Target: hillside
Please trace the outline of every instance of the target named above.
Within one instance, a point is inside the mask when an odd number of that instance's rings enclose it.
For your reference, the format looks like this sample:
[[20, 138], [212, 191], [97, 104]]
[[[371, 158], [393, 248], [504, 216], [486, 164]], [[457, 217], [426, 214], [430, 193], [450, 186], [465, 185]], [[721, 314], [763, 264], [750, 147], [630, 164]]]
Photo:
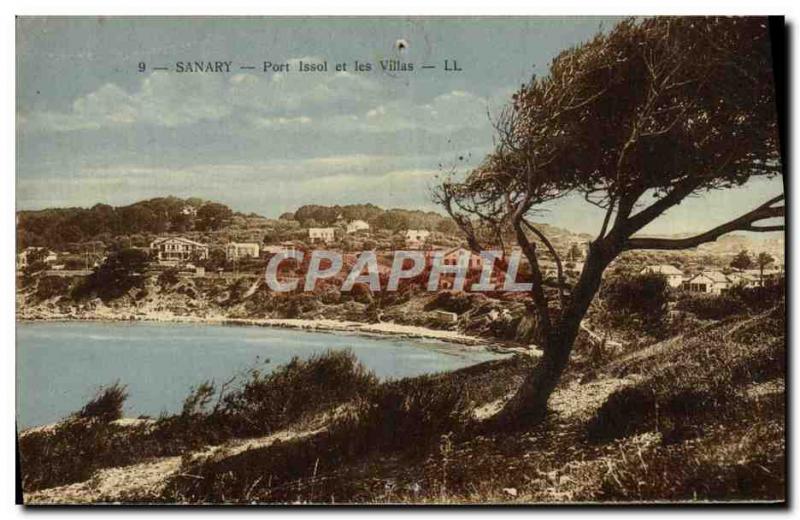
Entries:
[[[99, 253], [110, 247], [146, 247], [155, 236], [180, 234], [221, 248], [227, 241], [252, 241], [260, 243], [275, 243], [286, 240], [306, 240], [308, 227], [343, 227], [345, 223], [355, 220], [363, 220], [371, 226], [371, 239], [368, 249], [381, 245], [391, 248], [393, 235], [407, 229], [425, 229], [434, 233], [434, 239], [447, 246], [463, 243], [463, 235], [450, 218], [435, 212], [397, 208], [384, 209], [372, 204], [358, 204], [339, 206], [305, 205], [276, 219], [267, 218], [260, 215], [240, 213], [220, 203], [196, 198], [183, 199], [171, 196], [145, 200], [128, 205], [115, 207], [99, 203], [89, 208], [56, 208], [33, 211], [18, 211], [17, 216], [17, 250], [31, 246], [44, 247], [56, 251], [76, 254]], [[542, 230], [560, 250], [566, 251], [572, 244], [585, 244], [591, 237], [546, 224], [539, 224]]]
[[[451, 373], [378, 383], [347, 354], [332, 354], [286, 366], [268, 378], [255, 378], [225, 399], [222, 409], [197, 407], [198, 397], [189, 398], [183, 415], [130, 423], [97, 418], [74, 419], [57, 426], [22, 434], [20, 442], [26, 503], [90, 502], [363, 503], [443, 503], [643, 501], [785, 500], [785, 308], [780, 304], [766, 312], [733, 317], [617, 357], [587, 370], [576, 363], [551, 399], [552, 412], [543, 424], [527, 432], [493, 431], [483, 427], [512, 392], [532, 363], [524, 357], [486, 363]], [[277, 398], [290, 405], [277, 408], [257, 396]], [[93, 455], [76, 459], [71, 454], [75, 449]]]
[[754, 252], [765, 252], [782, 262], [784, 261], [785, 251], [785, 242], [783, 234], [772, 233], [767, 235], [751, 234], [747, 235], [737, 234], [724, 235], [715, 241], [699, 246], [698, 251], [708, 254], [731, 257], [743, 250]]

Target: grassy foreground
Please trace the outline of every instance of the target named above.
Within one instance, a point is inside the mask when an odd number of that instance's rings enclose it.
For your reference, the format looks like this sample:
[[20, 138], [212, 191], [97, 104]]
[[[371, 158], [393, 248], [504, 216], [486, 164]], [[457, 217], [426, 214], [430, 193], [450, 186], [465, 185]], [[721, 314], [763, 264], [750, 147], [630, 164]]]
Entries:
[[485, 432], [480, 423], [499, 410], [534, 361], [526, 356], [486, 363], [449, 373], [381, 383], [348, 352], [332, 352], [306, 361], [296, 360], [267, 375], [256, 370], [232, 388], [203, 384], [192, 390], [180, 415], [132, 422], [118, 419], [125, 391], [114, 386], [74, 416], [55, 426], [21, 433], [20, 450], [26, 503], [142, 502], [147, 503], [522, 503], [539, 502], [785, 500], [785, 308], [781, 305], [761, 314], [733, 317], [594, 365], [581, 362], [583, 351], [551, 400], [552, 412], [544, 423], [526, 432]]

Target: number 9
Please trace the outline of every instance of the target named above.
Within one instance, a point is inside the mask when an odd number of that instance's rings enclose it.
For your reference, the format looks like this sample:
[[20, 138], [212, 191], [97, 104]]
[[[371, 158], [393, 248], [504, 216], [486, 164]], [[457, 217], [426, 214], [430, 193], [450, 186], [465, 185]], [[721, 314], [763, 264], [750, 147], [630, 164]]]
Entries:
[[146, 68], [146, 63], [144, 62], [139, 62], [138, 67], [138, 71], [141, 72], [145, 72]]

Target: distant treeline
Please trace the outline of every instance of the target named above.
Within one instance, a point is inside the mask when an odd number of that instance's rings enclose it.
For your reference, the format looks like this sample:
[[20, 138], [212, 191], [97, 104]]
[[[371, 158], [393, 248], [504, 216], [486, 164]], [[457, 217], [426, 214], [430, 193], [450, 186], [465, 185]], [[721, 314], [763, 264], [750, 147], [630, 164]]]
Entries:
[[399, 209], [391, 209], [385, 210], [372, 204], [355, 204], [339, 206], [307, 205], [301, 206], [295, 213], [285, 213], [279, 218], [297, 220], [303, 227], [318, 226], [329, 226], [339, 222], [349, 222], [355, 220], [362, 220], [368, 222], [372, 228], [396, 231], [408, 229], [424, 229], [449, 233], [457, 232], [455, 224], [451, 219], [431, 211]]
[[[98, 241], [108, 245], [120, 237], [141, 236], [143, 241], [147, 236], [168, 233], [181, 233], [189, 231], [213, 231], [224, 229], [231, 221], [234, 214], [233, 210], [225, 205], [196, 198], [161, 197], [116, 207], [105, 204], [97, 204], [89, 208], [59, 208], [18, 212], [18, 250], [30, 246], [40, 246], [63, 251], [68, 245]], [[394, 209], [385, 210], [372, 204], [355, 204], [339, 206], [304, 205], [296, 211], [282, 214], [279, 219], [297, 221], [301, 227], [330, 226], [355, 220], [365, 220], [374, 229], [397, 231], [408, 229], [424, 229], [456, 235], [457, 229], [452, 220], [434, 212], [416, 210]]]
[[225, 205], [196, 198], [183, 199], [175, 197], [164, 197], [137, 202], [131, 205], [114, 207], [106, 204], [97, 204], [89, 208], [57, 208], [34, 211], [18, 211], [18, 249], [30, 246], [42, 246], [59, 250], [66, 244], [96, 240], [108, 242], [115, 237], [142, 234], [158, 234], [168, 232], [182, 232], [190, 230], [213, 230], [222, 228], [234, 212]]

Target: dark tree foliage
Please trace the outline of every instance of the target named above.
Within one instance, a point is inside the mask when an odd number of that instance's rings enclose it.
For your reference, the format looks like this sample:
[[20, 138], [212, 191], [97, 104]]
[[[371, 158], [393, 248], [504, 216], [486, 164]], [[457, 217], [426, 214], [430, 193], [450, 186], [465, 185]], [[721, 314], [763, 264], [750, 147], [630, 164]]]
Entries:
[[387, 211], [377, 217], [374, 222], [375, 226], [380, 229], [384, 229], [392, 231], [402, 231], [410, 228], [410, 220], [407, 215], [396, 211]]
[[729, 265], [733, 268], [742, 270], [751, 269], [753, 266], [753, 261], [748, 251], [746, 250], [742, 250], [734, 256]]
[[30, 250], [27, 254], [27, 264], [23, 270], [23, 283], [26, 285], [32, 282], [35, 276], [48, 268], [48, 266], [45, 261], [48, 254], [48, 250], [44, 248]]
[[177, 284], [179, 281], [179, 269], [175, 268], [170, 268], [163, 271], [158, 275], [157, 280], [158, 284], [162, 289]]
[[401, 231], [407, 229], [417, 229], [438, 230], [444, 232], [453, 231], [453, 227], [448, 225], [451, 220], [437, 213], [417, 210], [410, 210], [394, 208], [385, 210], [372, 204], [355, 204], [340, 206], [306, 205], [302, 206], [292, 215], [303, 227], [324, 226], [329, 226], [341, 221], [363, 220], [369, 223], [373, 228], [394, 231]]
[[763, 272], [764, 268], [773, 263], [774, 263], [774, 258], [768, 253], [763, 252], [758, 255], [757, 260], [758, 265], [760, 270]]
[[622, 275], [616, 276], [604, 281], [601, 291], [601, 296], [610, 315], [619, 322], [623, 322], [633, 317], [639, 318], [647, 327], [657, 327], [661, 325], [666, 316], [669, 290], [665, 276], [657, 273], [647, 273], [630, 276]]
[[[638, 232], [690, 195], [743, 185], [752, 177], [780, 175], [780, 165], [770, 43], [766, 18], [661, 17], [621, 22], [609, 32], [561, 53], [552, 62], [548, 76], [533, 78], [514, 95], [511, 105], [496, 118], [496, 148], [476, 169], [460, 180], [453, 172], [434, 190], [434, 196], [461, 228], [473, 250], [506, 246], [502, 241], [509, 230], [532, 267], [533, 288], [530, 294], [543, 341], [542, 359], [498, 418], [502, 423], [524, 424], [542, 419], [551, 394], [566, 367], [581, 322], [597, 290], [606, 267], [623, 251], [638, 249], [676, 250], [694, 247], [732, 231], [776, 231], [784, 228], [773, 219], [784, 217], [782, 194], [730, 221], [699, 234], [679, 239], [637, 236]], [[529, 219], [543, 204], [578, 195], [605, 211], [596, 237], [590, 244], [584, 267], [576, 283], [569, 287], [559, 273], [557, 298], [543, 287], [539, 247], [557, 259], [558, 255], [545, 233]]]
[[758, 265], [760, 273], [760, 285], [763, 287], [765, 284], [764, 276], [764, 272], [765, 268], [774, 262], [774, 258], [769, 254], [764, 251], [757, 256], [756, 261]]
[[68, 278], [60, 276], [44, 276], [39, 279], [36, 288], [36, 296], [41, 299], [48, 299], [66, 294], [70, 284], [70, 282]]
[[96, 296], [105, 301], [117, 298], [127, 293], [133, 288], [142, 287], [144, 280], [144, 273], [148, 265], [149, 257], [147, 251], [132, 248], [111, 252], [104, 262], [89, 275], [84, 280], [74, 291], [73, 296], [77, 299]]
[[335, 206], [305, 205], [298, 208], [294, 215], [295, 219], [305, 226], [312, 224], [317, 225], [329, 225], [335, 222], [339, 213], [339, 208]]
[[202, 231], [213, 231], [222, 228], [229, 220], [233, 215], [232, 210], [226, 206], [219, 203], [209, 202], [200, 207], [197, 212], [197, 217], [196, 228]]
[[215, 271], [219, 269], [224, 269], [228, 263], [226, 254], [224, 250], [220, 248], [212, 248], [207, 259], [197, 262], [199, 264], [205, 267], [206, 271]]

